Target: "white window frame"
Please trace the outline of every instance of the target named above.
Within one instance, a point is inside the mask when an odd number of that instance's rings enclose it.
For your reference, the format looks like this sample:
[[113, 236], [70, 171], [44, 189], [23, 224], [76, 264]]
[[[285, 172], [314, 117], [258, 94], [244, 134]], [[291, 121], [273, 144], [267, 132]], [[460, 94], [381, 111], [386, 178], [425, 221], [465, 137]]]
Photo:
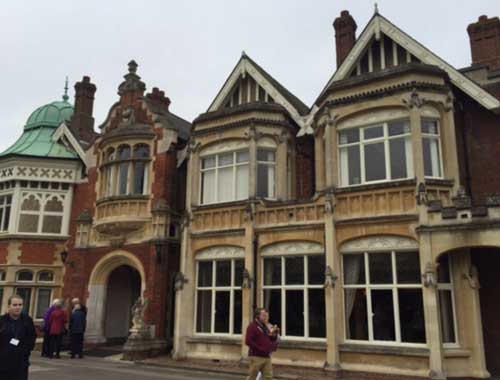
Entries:
[[[434, 118], [430, 117], [422, 117], [421, 122], [420, 128], [422, 129], [424, 121], [431, 122], [436, 122], [437, 134], [433, 134], [425, 133], [421, 130], [422, 140], [422, 146], [424, 139], [432, 139], [438, 141], [439, 155], [438, 154], [439, 164], [440, 176], [428, 176], [424, 174], [424, 178], [435, 179], [444, 179], [444, 173], [443, 154], [441, 132], [441, 127], [439, 119]], [[424, 161], [424, 153], [422, 150], [422, 166]], [[424, 169], [425, 172], [425, 166]], [[423, 145], [422, 148], [423, 150]]]
[[[249, 195], [249, 182], [248, 185], [247, 196], [243, 198], [237, 198], [236, 195], [237, 187], [236, 189], [237, 179], [236, 175], [237, 167], [248, 166], [249, 176], [250, 178], [250, 152], [248, 147], [246, 148], [229, 151], [223, 151], [213, 154], [200, 156], [200, 169], [199, 204], [204, 205], [221, 203], [232, 202], [248, 199]], [[233, 167], [232, 182], [232, 196], [230, 200], [218, 200], [219, 194], [218, 184], [219, 170], [228, 168]], [[211, 191], [215, 192], [214, 202], [203, 202], [203, 193], [206, 189], [203, 183], [203, 174], [211, 171], [215, 172], [214, 187]], [[219, 156], [229, 154], [233, 154], [233, 164], [219, 166]], [[210, 168], [203, 168], [203, 160], [210, 158], [215, 158], [215, 166]], [[248, 161], [237, 163], [237, 153], [247, 152], [248, 156]]]
[[[396, 253], [420, 253], [414, 250], [381, 250], [383, 251], [369, 250], [371, 251], [351, 252], [342, 253], [341, 267], [342, 279], [342, 309], [344, 312], [344, 341], [349, 344], [366, 345], [415, 347], [428, 347], [428, 342], [427, 331], [425, 331], [426, 337], [426, 343], [401, 342], [401, 324], [399, 312], [399, 308], [398, 289], [421, 289], [423, 298], [423, 287], [422, 282], [415, 284], [401, 284], [397, 283], [397, 270]], [[395, 341], [382, 341], [373, 339], [373, 321], [371, 293], [372, 290], [391, 290], [393, 298], [394, 327], [395, 331]], [[345, 289], [366, 289], [368, 340], [362, 340], [348, 339], [347, 334], [347, 325], [348, 321], [345, 312]], [[372, 253], [391, 253], [392, 277], [392, 284], [370, 284], [369, 262], [368, 255]], [[344, 277], [344, 257], [351, 255], [359, 255], [363, 255], [363, 263], [365, 271], [366, 280], [366, 284], [345, 284]]]
[[[25, 191], [23, 190], [20, 195], [19, 212], [18, 210], [19, 216], [16, 227], [17, 233], [23, 235], [46, 235], [51, 236], [56, 235], [64, 235], [66, 228], [66, 226], [69, 210], [68, 200], [70, 199], [70, 195], [69, 191], [59, 191], [55, 190], [47, 191]], [[21, 215], [38, 215], [38, 220], [37, 231], [31, 232], [20, 231]], [[43, 222], [45, 216], [61, 216], [61, 222], [60, 231], [57, 233], [47, 232], [43, 232]], [[28, 210], [23, 210], [21, 209], [23, 201], [31, 196], [32, 195], [39, 201], [40, 207], [38, 211]], [[62, 204], [62, 211], [45, 211], [45, 207], [48, 201], [49, 201], [55, 196]]]
[[[277, 172], [276, 174], [277, 167], [276, 163], [277, 159], [277, 153], [276, 149], [264, 147], [257, 147], [256, 162], [256, 168], [257, 172], [255, 177], [256, 181], [257, 190], [259, 185], [258, 182], [258, 170], [259, 166], [265, 166], [274, 168], [274, 172], [272, 178], [272, 188], [273, 196], [264, 197], [264, 199], [275, 200], [277, 199], [276, 193], [277, 187]], [[258, 160], [258, 151], [272, 152], [274, 155], [274, 161], [262, 161]], [[268, 195], [270, 189], [268, 183]]]
[[[21, 269], [16, 272], [16, 274], [15, 279], [17, 283], [28, 284], [34, 283], [36, 278], [35, 272], [29, 269]], [[19, 280], [19, 274], [23, 272], [30, 272], [32, 275], [32, 280]]]
[[[3, 209], [2, 216], [0, 219], [0, 233], [6, 233], [9, 231], [10, 225], [10, 221], [13, 209], [12, 207], [14, 195], [11, 191], [7, 193], [0, 193], [0, 198], [3, 197], [3, 201], [0, 205], [0, 209]], [[6, 221], [6, 212], [7, 207], [10, 209], [9, 214], [9, 219], [7, 222], [7, 229], [3, 229], [3, 227]], [[10, 195], [10, 203], [7, 202], [7, 199]]]
[[456, 302], [455, 297], [455, 289], [454, 283], [453, 272], [452, 255], [448, 254], [448, 268], [450, 280], [450, 283], [443, 283], [438, 281], [437, 286], [438, 294], [439, 296], [439, 291], [449, 291], [451, 294], [452, 309], [453, 317], [453, 325], [455, 340], [455, 342], [442, 343], [444, 348], [456, 348], [460, 346], [459, 337], [457, 314]]
[[[206, 336], [241, 337], [243, 334], [234, 334], [234, 315], [235, 291], [242, 291], [241, 286], [236, 286], [236, 280], [235, 261], [244, 261], [244, 258], [231, 258], [212, 259], [206, 259], [196, 260], [196, 282], [195, 293], [194, 328], [194, 334], [198, 336]], [[216, 292], [219, 291], [230, 292], [230, 308], [229, 333], [225, 333], [215, 332], [215, 312]], [[211, 297], [210, 332], [197, 332], [198, 300], [198, 291], [211, 291]], [[216, 286], [216, 263], [220, 261], [231, 261], [231, 286]], [[203, 286], [199, 286], [198, 280], [199, 278], [199, 264], [203, 262], [212, 262], [212, 283], [210, 287]]]
[[[325, 260], [325, 268], [326, 266], [326, 258], [324, 253], [299, 253], [301, 254], [279, 255], [271, 255], [262, 257], [261, 272], [261, 298], [264, 303], [265, 294], [265, 290], [281, 290], [281, 313], [282, 319], [280, 328], [281, 338], [292, 341], [309, 341], [322, 342], [326, 341], [327, 337], [323, 338], [309, 337], [309, 290], [314, 289], [324, 289], [324, 284], [309, 284], [308, 257], [323, 256]], [[304, 299], [304, 336], [292, 336], [286, 334], [286, 290], [302, 290]], [[302, 257], [304, 261], [304, 284], [290, 285], [286, 285], [286, 258], [290, 258]], [[281, 285], [264, 285], [265, 271], [264, 259], [276, 259], [281, 259]], [[326, 298], [325, 300], [325, 309], [326, 307]]]
[[34, 304], [34, 308], [31, 314], [32, 314], [34, 320], [43, 320], [43, 316], [41, 317], [37, 317], [36, 313], [39, 305], [39, 294], [40, 290], [46, 290], [50, 291], [49, 302], [49, 308], [53, 301], [54, 292], [54, 288], [50, 287], [37, 287], [32, 290], [32, 298], [33, 296], [33, 290], [35, 295], [33, 302]]
[[[47, 270], [41, 270], [36, 273], [36, 281], [43, 284], [50, 284], [55, 282], [55, 274], [53, 271]], [[40, 274], [42, 274], [43, 273], [51, 273], [53, 278], [53, 280], [52, 281], [48, 281], [40, 280]]]
[[[390, 153], [390, 140], [397, 139], [405, 139], [405, 144], [408, 140], [411, 146], [411, 127], [409, 118], [402, 119], [396, 119], [362, 126], [342, 128], [338, 130], [337, 158], [339, 175], [341, 187], [351, 187], [369, 184], [384, 183], [414, 178], [414, 158], [412, 146], [407, 151], [407, 177], [403, 178], [392, 179]], [[386, 178], [381, 180], [366, 181], [365, 154], [365, 146], [382, 142], [384, 143], [385, 166]], [[359, 184], [353, 184], [345, 183], [344, 178], [349, 178], [348, 168], [346, 173], [342, 170], [343, 162], [341, 159], [341, 151], [351, 146], [359, 146], [360, 168], [360, 172], [361, 176]], [[406, 122], [408, 125], [408, 131], [403, 134], [393, 136], [389, 136], [389, 123]], [[344, 131], [359, 129], [359, 142], [341, 144], [341, 135]], [[364, 131], [376, 127], [383, 127], [383, 136], [370, 139], [364, 139]]]

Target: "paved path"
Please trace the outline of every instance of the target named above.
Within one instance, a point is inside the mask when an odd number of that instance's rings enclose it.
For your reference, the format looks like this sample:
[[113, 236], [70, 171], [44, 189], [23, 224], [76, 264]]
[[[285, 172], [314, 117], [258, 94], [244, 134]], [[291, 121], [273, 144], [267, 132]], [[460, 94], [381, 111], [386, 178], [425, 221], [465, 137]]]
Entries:
[[61, 359], [46, 359], [38, 357], [36, 352], [31, 360], [32, 364], [30, 368], [30, 380], [135, 380], [139, 379], [144, 380], [162, 379], [175, 380], [245, 380], [240, 376], [229, 375], [217, 373], [210, 373], [198, 371], [190, 371], [182, 369], [173, 369], [147, 366], [107, 359], [92, 358], [76, 359], [70, 359], [66, 356]]

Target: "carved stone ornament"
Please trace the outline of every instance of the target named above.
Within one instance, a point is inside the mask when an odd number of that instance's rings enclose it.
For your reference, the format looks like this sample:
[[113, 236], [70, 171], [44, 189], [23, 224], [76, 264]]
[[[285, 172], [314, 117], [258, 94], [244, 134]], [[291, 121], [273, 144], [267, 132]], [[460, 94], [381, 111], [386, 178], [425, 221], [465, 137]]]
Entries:
[[135, 111], [133, 107], [127, 107], [122, 113], [122, 121], [120, 124], [121, 126], [130, 125], [134, 124], [136, 120], [135, 119]]
[[147, 327], [144, 321], [144, 313], [146, 308], [148, 304], [148, 300], [139, 297], [136, 301], [132, 307], [131, 311], [132, 319], [132, 331], [141, 331], [146, 329]]
[[174, 287], [175, 291], [179, 291], [183, 289], [184, 288], [184, 284], [188, 283], [188, 279], [186, 278], [182, 272], [178, 272], [175, 277], [174, 283]]
[[326, 288], [332, 288], [332, 290], [335, 286], [336, 281], [338, 280], [338, 276], [334, 273], [330, 266], [327, 266], [325, 272], [325, 281], [323, 286], [326, 290]]
[[196, 255], [196, 260], [203, 260], [226, 259], [230, 259], [245, 258], [245, 252], [244, 248], [235, 246], [215, 246], [213, 247], [206, 248], [200, 251]]
[[421, 98], [416, 89], [413, 89], [409, 99], [404, 99], [403, 102], [409, 108], [419, 108], [423, 106], [426, 102], [426, 98]]
[[253, 280], [250, 275], [250, 272], [245, 268], [243, 272], [243, 279], [241, 287], [243, 289], [251, 289]]
[[334, 213], [335, 207], [335, 202], [333, 196], [334, 195], [330, 195], [325, 198], [325, 211], [326, 213], [331, 215]]
[[479, 278], [479, 274], [476, 266], [472, 265], [471, 265], [468, 272], [463, 274], [463, 278], [467, 281], [471, 289], [479, 289], [480, 287]]
[[428, 203], [428, 196], [425, 184], [422, 182], [418, 184], [416, 199], [418, 205], [427, 205]]
[[323, 246], [321, 244], [313, 242], [297, 241], [290, 242], [286, 242], [273, 244], [262, 249], [261, 254], [263, 256], [283, 255], [304, 254], [315, 254], [319, 253], [324, 254], [325, 251]]
[[248, 131], [248, 132], [245, 133], [247, 139], [250, 140], [256, 141], [260, 138], [262, 134], [256, 130], [255, 126], [251, 126]]
[[427, 263], [425, 270], [425, 271], [422, 276], [423, 280], [423, 283], [426, 288], [434, 288], [437, 286], [436, 271], [436, 266], [431, 263]]
[[383, 235], [381, 236], [376, 236], [364, 237], [349, 241], [343, 244], [341, 248], [341, 253], [352, 252], [364, 252], [384, 250], [418, 250], [418, 242], [410, 238], [398, 236], [391, 236]]
[[447, 112], [454, 112], [455, 110], [455, 108], [454, 103], [455, 99], [452, 92], [450, 90], [447, 95], [446, 100], [444, 104], [444, 110]]

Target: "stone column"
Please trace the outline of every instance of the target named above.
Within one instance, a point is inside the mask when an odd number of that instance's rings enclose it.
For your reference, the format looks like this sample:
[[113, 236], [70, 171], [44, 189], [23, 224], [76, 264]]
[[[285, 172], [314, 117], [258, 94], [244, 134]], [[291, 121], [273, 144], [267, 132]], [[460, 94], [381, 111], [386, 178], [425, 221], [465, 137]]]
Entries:
[[91, 284], [89, 287], [89, 297], [87, 302], [88, 312], [87, 321], [88, 321], [86, 334], [84, 335], [87, 342], [96, 344], [103, 343], [107, 340], [104, 335], [104, 322], [106, 299], [106, 286], [103, 284]]
[[[327, 333], [327, 357], [326, 368], [330, 370], [340, 370], [339, 343], [342, 332], [342, 308], [341, 298], [342, 300], [340, 281], [336, 280], [332, 286], [326, 286], [325, 291], [326, 325]], [[331, 203], [333, 199], [327, 199], [328, 204], [325, 216], [325, 243], [326, 265], [332, 270], [332, 275], [338, 277], [340, 274], [340, 256], [337, 251], [336, 242], [335, 220]]]
[[249, 157], [250, 161], [249, 174], [249, 199], [256, 199], [257, 183], [257, 148], [256, 135], [255, 126], [251, 126], [249, 134]]
[[276, 155], [276, 199], [281, 200], [288, 200], [287, 187], [287, 177], [288, 173], [287, 168], [287, 158], [289, 135], [283, 131], [279, 138], [279, 144], [277, 148]]
[[421, 120], [420, 109], [415, 106], [409, 108], [410, 120], [411, 136], [412, 142], [414, 174], [417, 181], [417, 184], [423, 182], [425, 178], [424, 174], [423, 155], [422, 141], [421, 124]]
[[453, 110], [447, 107], [442, 115], [441, 126], [441, 144], [443, 148], [442, 157], [443, 155], [443, 171], [444, 169], [443, 177], [445, 178], [454, 180], [454, 194], [460, 186], [460, 176], [458, 162], [457, 146]]
[[254, 238], [255, 232], [252, 218], [254, 217], [252, 210], [248, 210], [247, 215], [247, 219], [245, 227], [244, 248], [245, 246], [245, 268], [248, 272], [251, 279], [250, 286], [242, 289], [242, 331], [241, 352], [241, 356], [244, 361], [248, 355], [248, 348], [245, 344], [245, 333], [247, 327], [253, 318], [253, 306], [258, 301], [254, 299], [254, 294], [255, 286], [258, 290], [257, 276], [257, 269], [254, 265]]
[[444, 367], [444, 351], [442, 341], [441, 324], [439, 308], [439, 303], [437, 285], [437, 277], [435, 260], [432, 252], [431, 237], [429, 233], [425, 233], [420, 236], [420, 254], [421, 270], [424, 277], [423, 296], [426, 337], [430, 353], [429, 360], [429, 377], [432, 379], [446, 379]]
[[324, 132], [321, 127], [316, 127], [321, 129], [315, 129], [314, 142], [315, 140], [315, 169], [316, 187], [316, 191], [320, 191], [324, 189], [325, 185], [325, 147]]

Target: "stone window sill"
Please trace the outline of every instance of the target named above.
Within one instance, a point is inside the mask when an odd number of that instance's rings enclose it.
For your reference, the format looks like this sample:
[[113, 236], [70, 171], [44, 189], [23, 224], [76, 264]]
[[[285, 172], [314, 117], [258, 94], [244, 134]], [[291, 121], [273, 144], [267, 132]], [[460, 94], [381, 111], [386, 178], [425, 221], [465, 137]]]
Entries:
[[279, 345], [280, 348], [291, 349], [301, 349], [305, 350], [324, 351], [327, 349], [327, 343], [325, 342], [300, 341], [286, 340], [282, 340]]
[[471, 351], [466, 349], [458, 348], [445, 348], [444, 350], [444, 354], [445, 358], [467, 358], [471, 356]]
[[339, 350], [342, 352], [365, 353], [370, 354], [383, 354], [399, 356], [408, 356], [429, 357], [429, 349], [424, 347], [420, 348], [419, 347], [391, 346], [372, 345], [360, 344], [348, 344], [347, 343], [339, 345]]
[[343, 187], [340, 187], [334, 190], [335, 194], [352, 193], [371, 190], [384, 189], [407, 186], [416, 186], [416, 179], [407, 179], [403, 180], [387, 181], [378, 183], [368, 184], [355, 185]]
[[237, 337], [228, 337], [208, 336], [194, 336], [187, 339], [187, 343], [194, 343], [211, 344], [230, 345], [234, 345], [239, 346], [243, 343], [242, 342], [241, 338]]

